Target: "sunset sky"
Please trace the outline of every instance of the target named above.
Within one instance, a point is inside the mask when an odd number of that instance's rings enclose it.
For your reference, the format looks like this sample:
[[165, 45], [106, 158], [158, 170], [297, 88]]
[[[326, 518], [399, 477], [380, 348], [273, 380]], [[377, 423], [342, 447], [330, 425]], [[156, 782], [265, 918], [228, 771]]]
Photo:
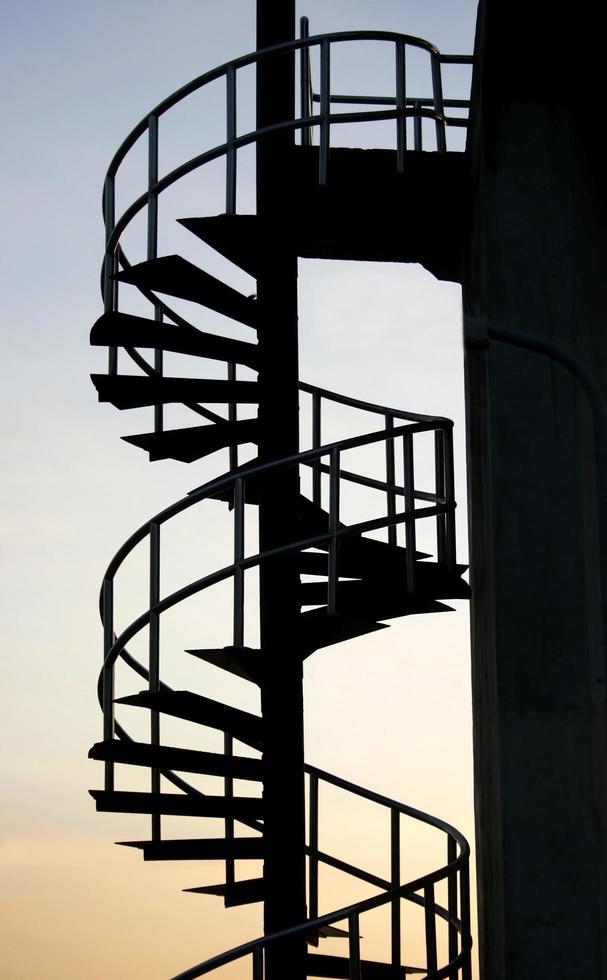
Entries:
[[[2, 563], [3, 643], [0, 881], [3, 980], [165, 979], [188, 965], [261, 933], [259, 907], [225, 910], [219, 898], [181, 893], [182, 888], [220, 880], [221, 869], [143, 862], [137, 852], [112, 845], [148, 833], [143, 817], [96, 813], [88, 789], [101, 786], [101, 769], [86, 758], [90, 744], [102, 738], [96, 687], [103, 649], [96, 599], [104, 568], [125, 538], [149, 516], [224, 469], [219, 456], [189, 466], [171, 461], [149, 465], [146, 455], [118, 438], [148, 428], [149, 420], [98, 404], [89, 373], [104, 370], [103, 354], [88, 345], [90, 327], [102, 311], [99, 288], [103, 235], [100, 204], [103, 176], [113, 152], [137, 121], [159, 101], [195, 75], [255, 48], [253, 0], [144, 0], [56, 0], [24, 0], [5, 11], [2, 40], [4, 147], [1, 159], [3, 193], [3, 444]], [[454, 603], [458, 611], [447, 615], [404, 618], [377, 636], [317, 653], [306, 666], [306, 761], [445, 819], [473, 840], [471, 729], [467, 603]], [[452, 417], [455, 423], [459, 561], [467, 561], [460, 287], [437, 281], [419, 266], [300, 262], [301, 374], [306, 381], [387, 406]], [[302, 0], [297, 11], [310, 17], [311, 33], [351, 29], [391, 29], [427, 38], [447, 53], [473, 51], [475, 0]], [[328, 839], [340, 840], [349, 856], [381, 874], [387, 860], [387, 831], [361, 812], [358, 822], [337, 797], [324, 807]], [[379, 95], [386, 75], [375, 56], [367, 65], [343, 61], [343, 86], [364, 84]], [[194, 611], [174, 632], [189, 647], [213, 645]], [[185, 118], [165, 153], [196, 152], [197, 129]], [[323, 913], [355, 899], [341, 879], [327, 878]], [[217, 212], [211, 193], [171, 204], [180, 216]], [[196, 577], [199, 558], [189, 536], [190, 553], [175, 552], [176, 577]], [[123, 615], [141, 613], [145, 584], [124, 584]], [[210, 540], [199, 537], [201, 559], [225, 545], [220, 517]], [[196, 117], [205, 142], [220, 123], [210, 107]], [[412, 838], [409, 869], [425, 866], [425, 842]], [[233, 687], [225, 698], [254, 710], [249, 693]], [[144, 177], [132, 172], [123, 193], [144, 190]], [[165, 252], [189, 245], [176, 232], [168, 234]], [[459, 96], [470, 75], [448, 75]], [[215, 696], [222, 696], [221, 679], [213, 677]]]

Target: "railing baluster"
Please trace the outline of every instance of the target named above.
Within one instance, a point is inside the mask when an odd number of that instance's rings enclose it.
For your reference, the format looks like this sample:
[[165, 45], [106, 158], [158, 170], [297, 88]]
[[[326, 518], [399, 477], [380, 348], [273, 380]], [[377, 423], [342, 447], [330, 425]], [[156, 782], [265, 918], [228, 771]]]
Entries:
[[[238, 467], [238, 445], [232, 445], [228, 447], [229, 455], [229, 466], [231, 472]], [[228, 402], [228, 422], [237, 422], [237, 402]], [[228, 381], [236, 381], [237, 377], [237, 365], [233, 362], [229, 362], [227, 366], [227, 375]]]
[[[154, 188], [158, 181], [159, 169], [158, 116], [151, 114], [148, 118], [148, 193], [147, 216], [147, 260], [151, 261], [157, 258], [158, 250], [158, 195]], [[162, 403], [154, 405], [154, 432], [162, 432], [163, 426], [164, 407]], [[154, 349], [154, 369], [161, 377], [163, 373], [163, 351], [159, 349]], [[155, 321], [162, 322], [162, 308], [159, 304], [155, 304]]]
[[[448, 912], [449, 916], [448, 935], [448, 942], [449, 962], [453, 962], [456, 958], [458, 954], [458, 939], [459, 935], [457, 926], [454, 924], [458, 917], [457, 871], [450, 871], [448, 878]], [[454, 838], [448, 835], [447, 842], [447, 858], [448, 864], [455, 863], [457, 856], [457, 845]], [[458, 980], [459, 969], [456, 966], [449, 974], [449, 980]]]
[[456, 563], [456, 547], [455, 504], [454, 469], [453, 446], [453, 429], [450, 425], [444, 432], [445, 486], [445, 495], [449, 508], [445, 516], [445, 546], [447, 571], [451, 574], [455, 573]]
[[404, 496], [405, 514], [410, 515], [410, 519], [405, 522], [406, 561], [407, 571], [407, 592], [413, 592], [415, 587], [415, 569], [416, 535], [415, 521], [413, 517], [415, 509], [414, 482], [414, 470], [413, 437], [410, 433], [405, 433], [403, 437], [404, 481]]
[[413, 127], [414, 131], [414, 151], [422, 151], [423, 147], [422, 122], [422, 118], [420, 113], [421, 107], [420, 101], [416, 100], [413, 104], [415, 114], [414, 117]]
[[[321, 443], [321, 437], [322, 417], [321, 396], [318, 391], [314, 391], [312, 405], [312, 447], [315, 449], [320, 447]], [[313, 502], [320, 507], [321, 503], [321, 460], [319, 456], [313, 463], [312, 480], [312, 488]]]
[[236, 214], [237, 175], [237, 150], [235, 145], [237, 124], [236, 69], [231, 65], [226, 72], [226, 141], [227, 145], [226, 160], [226, 214]]
[[397, 115], [396, 119], [397, 137], [397, 173], [404, 173], [405, 165], [405, 156], [407, 147], [406, 112], [406, 45], [404, 40], [397, 40], [396, 45], [396, 105]]
[[[157, 693], [160, 689], [160, 618], [158, 612], [151, 611], [149, 627], [149, 692]], [[153, 522], [150, 526], [150, 570], [149, 593], [150, 611], [160, 600], [160, 526]], [[152, 710], [150, 714], [151, 732], [151, 744], [156, 747], [160, 745], [160, 716], [158, 710]], [[161, 814], [151, 814], [152, 840], [159, 840], [161, 836]], [[151, 770], [151, 793], [160, 793], [160, 770], [154, 766]]]
[[[390, 812], [391, 816], [391, 886], [397, 888], [400, 884], [400, 812], [393, 807]], [[401, 959], [401, 924], [400, 913], [401, 899], [397, 896], [391, 903], [391, 961], [394, 968], [400, 967]]]
[[[113, 614], [113, 580], [104, 578], [102, 590], [102, 601], [104, 636], [103, 651], [104, 657], [103, 680], [103, 738], [106, 743], [114, 738], [114, 665], [105, 666], [105, 662], [114, 641]], [[106, 791], [112, 791], [114, 787], [114, 762], [109, 760], [104, 763], [104, 786]]]
[[319, 158], [319, 184], [324, 185], [328, 183], [330, 140], [330, 110], [331, 106], [330, 81], [330, 41], [324, 38], [321, 42], [321, 66], [320, 111]]
[[[234, 780], [230, 771], [224, 776], [224, 793], [226, 800], [231, 801], [234, 797]], [[233, 857], [227, 857], [225, 863], [226, 884], [232, 884], [235, 880], [235, 861]], [[235, 821], [233, 816], [226, 816], [224, 822], [224, 833], [226, 840], [234, 840], [234, 835]], [[224, 756], [230, 761], [233, 757], [233, 738], [230, 734], [224, 733]]]
[[[115, 311], [117, 304], [117, 282], [113, 277], [117, 270], [116, 250], [110, 253], [106, 249], [114, 229], [115, 221], [115, 179], [114, 175], [108, 175], [104, 181], [103, 206], [105, 226], [106, 250], [104, 262], [104, 309], [105, 313]], [[108, 374], [116, 374], [118, 366], [118, 350], [117, 346], [110, 346], [108, 353]]]
[[434, 908], [435, 902], [435, 894], [434, 883], [424, 886], [425, 931], [426, 945], [427, 975], [432, 976], [437, 970], [436, 918]]
[[[434, 444], [435, 452], [435, 491], [437, 498], [445, 500], [445, 461], [444, 438], [444, 430], [438, 428], [435, 432]], [[437, 558], [439, 565], [445, 565], [446, 561], [446, 535], [445, 516], [443, 512], [436, 515]]]
[[244, 577], [245, 573], [241, 563], [244, 556], [244, 481], [241, 477], [235, 481], [234, 494], [234, 618], [233, 624], [234, 628], [233, 645], [241, 648], [244, 644]]
[[437, 151], [441, 153], [446, 152], [446, 137], [444, 117], [444, 107], [442, 87], [442, 81], [440, 57], [437, 53], [431, 53], [431, 65], [433, 96], [434, 110], [437, 115], [435, 123], [436, 133]]
[[319, 805], [319, 779], [317, 773], [310, 773], [309, 818], [309, 919], [315, 919], [318, 915], [318, 855]]
[[329, 544], [328, 583], [328, 615], [335, 615], [337, 610], [338, 559], [339, 540], [337, 534], [339, 523], [340, 497], [340, 454], [338, 448], [332, 448], [330, 454], [330, 493], [329, 516], [329, 530], [331, 537]]
[[[461, 917], [461, 934], [463, 939], [469, 937], [470, 933], [470, 895], [469, 872], [469, 864], [467, 861], [460, 869], [460, 895]], [[470, 951], [468, 950], [465, 956], [462, 971], [462, 980], [472, 980], [471, 959]]]
[[362, 976], [361, 969], [360, 944], [360, 936], [359, 915], [356, 913], [351, 913], [348, 918], [349, 946], [349, 976], [350, 980], [361, 980]]
[[[393, 519], [396, 515], [396, 491], [392, 489], [395, 485], [396, 480], [395, 475], [395, 449], [394, 438], [390, 438], [389, 434], [394, 427], [394, 420], [392, 415], [385, 415], [386, 441], [385, 445], [386, 459], [386, 480], [387, 488], [386, 493], [387, 515], [388, 519]], [[395, 524], [388, 525], [388, 541], [391, 546], [397, 546], [397, 528]]]
[[[311, 82], [310, 59], [310, 47], [306, 45], [300, 49], [300, 114], [302, 118], [306, 118], [312, 115]], [[306, 126], [301, 129], [301, 144], [308, 146], [312, 145], [312, 127]], [[306, 40], [309, 36], [309, 19], [303, 15], [300, 19], [300, 37]]]
[[264, 950], [261, 946], [254, 949], [252, 953], [252, 980], [263, 980], [264, 976]]

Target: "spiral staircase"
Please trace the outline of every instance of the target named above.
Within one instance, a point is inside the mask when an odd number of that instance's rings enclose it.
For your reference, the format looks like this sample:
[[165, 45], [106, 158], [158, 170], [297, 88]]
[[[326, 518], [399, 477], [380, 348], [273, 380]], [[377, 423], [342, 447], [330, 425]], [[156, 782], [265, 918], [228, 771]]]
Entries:
[[[283, 654], [295, 662], [295, 676], [312, 653], [385, 628], [387, 620], [448, 609], [443, 600], [469, 595], [455, 556], [452, 422], [372, 404], [299, 382], [299, 400], [311, 422], [311, 446], [275, 458], [266, 453], [242, 463], [242, 446], [262, 446], [269, 417], [268, 374], [281, 370], [274, 357], [275, 332], [268, 328], [261, 280], [259, 295], [247, 295], [179, 255], [158, 255], [160, 194], [184, 176], [214, 160], [225, 159], [225, 213], [182, 219], [182, 226], [248, 275], [261, 279], [277, 246], [295, 256], [422, 261], [438, 275], [452, 277], [458, 203], [448, 200], [444, 182], [450, 167], [461, 167], [461, 154], [447, 152], [446, 127], [465, 124], [465, 117], [446, 118], [441, 79], [442, 63], [470, 63], [468, 57], [441, 56], [431, 44], [409, 36], [376, 32], [310, 36], [304, 19], [300, 39], [271, 49], [271, 54], [299, 54], [300, 114], [280, 125], [238, 134], [236, 120], [238, 72], [260, 62], [268, 52], [255, 52], [203, 75], [157, 106], [132, 132], [113, 159], [104, 188], [106, 247], [102, 281], [105, 311], [92, 329], [91, 344], [109, 348], [108, 372], [92, 376], [100, 400], [123, 410], [153, 407], [153, 430], [124, 438], [156, 460], [169, 459], [190, 463], [227, 449], [228, 469], [151, 518], [120, 548], [104, 575], [100, 601], [105, 654], [99, 684], [104, 736], [89, 753], [104, 764], [104, 789], [92, 791], [98, 810], [151, 815], [150, 839], [126, 842], [150, 861], [223, 862], [224, 880], [186, 889], [220, 897], [226, 907], [271, 901], [268, 875], [242, 877], [241, 862], [267, 861], [274, 796], [268, 792], [266, 761], [276, 735], [264, 716], [264, 698], [272, 686], [275, 663], [263, 645], [254, 645], [247, 593], [250, 573], [272, 569], [296, 580], [294, 631]], [[378, 980], [419, 974], [428, 980], [470, 978], [469, 846], [459, 832], [444, 822], [314, 767], [305, 765], [307, 828], [300, 858], [307, 874], [305, 917], [178, 974], [181, 979], [203, 976], [240, 960], [241, 976], [261, 980], [306, 976]], [[161, 679], [163, 614], [222, 583], [230, 585], [232, 633], [226, 646], [190, 649], [185, 653], [260, 690], [262, 709], [260, 716], [192, 690], [175, 690]], [[351, 864], [321, 848], [319, 795], [331, 786], [389, 812], [390, 879]], [[277, 132], [300, 135], [286, 171], [297, 187], [297, 210], [287, 217], [237, 213], [237, 151]], [[185, 512], [202, 515], [211, 528], [219, 507], [229, 508], [231, 549], [222, 566], [166, 595], [161, 592], [161, 532]], [[159, 120], [173, 107], [217, 79], [226, 79], [226, 141], [159, 177]], [[335, 96], [330, 89], [331, 53], [337, 44], [380, 40], [395, 52], [395, 95], [383, 98]], [[361, 203], [365, 220], [348, 220], [348, 196], [363, 173], [374, 172], [372, 186], [394, 203], [411, 193], [412, 174], [433, 185], [434, 221], [443, 222], [436, 237], [419, 233], [428, 218], [426, 205], [410, 206], [408, 228], [388, 220], [385, 206], [377, 220], [377, 199]], [[445, 842], [446, 863], [413, 880], [401, 880], [402, 829], [410, 822], [426, 824]], [[148, 608], [127, 626], [115, 623], [117, 575], [140, 545], [147, 545]], [[396, 149], [372, 152], [330, 147], [333, 124], [394, 120]], [[319, 915], [319, 867], [331, 867], [372, 888], [371, 898]], [[121, 167], [140, 138], [146, 138], [149, 180], [146, 190], [116, 220], [115, 185]], [[196, 328], [157, 294], [218, 313], [251, 333], [248, 340]], [[196, 735], [213, 730], [223, 735], [223, 752], [168, 745], [160, 739], [161, 719], [171, 717], [189, 725]], [[275, 515], [279, 533], [269, 547], [258, 537], [256, 512], [273, 488], [297, 487], [289, 508]], [[361, 918], [383, 907], [390, 919], [387, 960], [369, 960], [361, 943]], [[428, 55], [433, 85], [432, 98], [408, 98], [404, 57], [410, 47]], [[404, 965], [402, 918], [414, 907], [421, 908], [426, 962], [419, 966]], [[353, 427], [364, 419], [363, 434], [323, 442], [325, 413], [335, 405], [348, 410]], [[124, 248], [125, 232], [141, 212], [146, 216], [146, 258], [131, 263]], [[418, 444], [423, 437], [433, 439], [433, 486], [422, 488], [416, 480]], [[342, 520], [350, 491], [361, 486], [373, 494], [374, 506], [353, 523]], [[162, 368], [168, 352], [196, 358], [200, 377], [167, 376]], [[133, 285], [150, 306], [148, 316], [125, 312], [119, 303], [119, 283]], [[147, 791], [117, 789], [116, 774], [124, 766], [150, 772]], [[163, 817], [199, 818], [200, 835], [176, 837], [163, 834]], [[147, 713], [150, 740], [135, 739], [124, 725], [121, 706]], [[381, 479], [343, 461], [380, 450], [386, 469]], [[144, 683], [143, 690], [116, 698], [115, 677], [118, 664]], [[176, 403], [204, 423], [166, 429], [165, 407]], [[436, 558], [417, 550], [417, 531], [422, 521], [435, 525]], [[212, 796], [194, 783], [197, 776], [220, 778], [224, 792]], [[347, 949], [336, 956], [314, 951], [325, 938], [341, 939]], [[421, 123], [434, 129], [435, 153], [423, 152]], [[127, 646], [146, 637], [147, 660], [138, 660]], [[312, 51], [320, 56], [320, 93], [313, 86]], [[225, 378], [207, 377], [209, 361], [225, 365]], [[221, 820], [221, 836], [205, 834], [206, 820]], [[140, 374], [120, 373], [122, 362], [138, 367]], [[334, 113], [338, 103], [351, 102], [354, 111]], [[250, 796], [236, 791], [242, 780], [253, 789]], [[414, 149], [407, 149], [408, 130], [413, 131]], [[299, 964], [285, 973], [289, 955]]]

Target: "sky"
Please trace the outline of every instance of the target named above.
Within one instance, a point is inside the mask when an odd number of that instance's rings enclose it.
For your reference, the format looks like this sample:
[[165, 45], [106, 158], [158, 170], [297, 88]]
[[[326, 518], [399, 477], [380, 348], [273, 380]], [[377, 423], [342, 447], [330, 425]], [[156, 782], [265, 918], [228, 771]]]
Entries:
[[[104, 171], [118, 144], [147, 110], [193, 76], [254, 48], [254, 4], [249, 0], [89, 2], [22, 2], [5, 12], [2, 49], [4, 144], [2, 155], [3, 372], [1, 392], [4, 455], [1, 516], [3, 657], [0, 855], [0, 895], [4, 953], [0, 973], [5, 980], [163, 977], [260, 932], [257, 908], [227, 910], [213, 897], [182, 894], [182, 888], [211, 881], [218, 869], [149, 864], [112, 842], [146, 835], [142, 820], [126, 815], [96, 814], [87, 790], [100, 785], [100, 769], [87, 759], [88, 747], [102, 736], [95, 686], [102, 653], [96, 597], [104, 568], [121, 543], [144, 519], [217, 473], [218, 456], [200, 464], [148, 463], [145, 454], [120, 441], [119, 435], [148, 430], [149, 421], [98, 404], [88, 374], [104, 370], [103, 353], [88, 346], [89, 328], [100, 314], [99, 275], [103, 246], [100, 200]], [[306, 755], [313, 764], [446, 819], [473, 840], [468, 624], [465, 602], [453, 614], [398, 620], [378, 637], [319, 652], [306, 667]], [[312, 383], [392, 407], [452, 417], [456, 426], [459, 560], [466, 561], [464, 434], [460, 291], [456, 285], [438, 282], [420, 267], [304, 261], [300, 262], [301, 376]], [[310, 0], [297, 9], [310, 17], [311, 33], [350, 29], [386, 29], [425, 37], [447, 52], [472, 51], [476, 3], [471, 0], [366, 1]], [[334, 798], [324, 806], [327, 850], [333, 841], [378, 869], [386, 857], [386, 832], [368, 813], [351, 822], [345, 802]], [[226, 547], [227, 525], [218, 510], [212, 528], [197, 527], [201, 549], [192, 549], [192, 530], [177, 527], [164, 585], [185, 580]], [[216, 139], [219, 105], [210, 101], [164, 129], [162, 165]], [[195, 182], [173, 194], [164, 217], [221, 212], [215, 172], [204, 189]], [[382, 92], [389, 74], [378, 51], [365, 63], [347, 55], [336, 69], [336, 82]], [[205, 612], [194, 608], [170, 626], [168, 641], [183, 647], [209, 645]], [[127, 618], [142, 610], [142, 563], [136, 563], [120, 594], [119, 614]], [[254, 709], [249, 691], [212, 676], [203, 682], [233, 703]], [[168, 223], [164, 248], [217, 262]], [[352, 900], [342, 881], [328, 876], [323, 881], [323, 912]], [[124, 203], [144, 186], [140, 160], [119, 189]], [[431, 846], [412, 836], [409, 871], [431, 854]], [[361, 136], [365, 145], [384, 145], [392, 136], [380, 127]], [[334, 417], [335, 433], [356, 434], [357, 419]], [[241, 173], [244, 208], [251, 183], [245, 156]], [[449, 93], [466, 89], [465, 76], [454, 73]], [[246, 85], [240, 96], [243, 122], [251, 105]], [[182, 664], [174, 670], [199, 681], [202, 674]]]

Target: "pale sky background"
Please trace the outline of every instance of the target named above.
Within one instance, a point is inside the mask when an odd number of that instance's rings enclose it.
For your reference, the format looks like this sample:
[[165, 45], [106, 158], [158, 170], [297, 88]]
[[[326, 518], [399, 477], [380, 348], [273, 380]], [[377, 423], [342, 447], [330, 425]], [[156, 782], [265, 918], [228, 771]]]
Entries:
[[[225, 911], [219, 898], [182, 894], [181, 888], [220, 880], [220, 868], [143, 863], [138, 853], [113, 846], [112, 841], [146, 837], [144, 818], [96, 813], [87, 789], [101, 786], [101, 770], [86, 758], [90, 745], [102, 737], [95, 683], [102, 656], [96, 597], [104, 568], [123, 540], [147, 518], [220, 470], [219, 455], [202, 464], [148, 463], [145, 454], [120, 441], [120, 435], [149, 430], [149, 419], [98, 405], [88, 374], [104, 370], [103, 355], [87, 345], [90, 327], [101, 312], [99, 274], [103, 245], [100, 199], [104, 171], [119, 142], [152, 106], [195, 75], [254, 48], [253, 1], [59, 0], [55, 3], [27, 0], [5, 11], [2, 38], [3, 103], [2, 208], [4, 480], [1, 512], [3, 632], [0, 888], [3, 954], [1, 980], [160, 979], [261, 932], [257, 906]], [[473, 842], [471, 731], [467, 603], [452, 614], [399, 620], [378, 638], [320, 651], [306, 667], [306, 754], [309, 762], [450, 821]], [[460, 289], [436, 280], [420, 267], [301, 262], [301, 378], [351, 395], [402, 409], [451, 416], [456, 424], [459, 560], [466, 561], [464, 438]], [[475, 0], [307, 1], [297, 11], [310, 17], [312, 32], [366, 28], [401, 31], [429, 39], [445, 52], [472, 52]], [[384, 874], [388, 828], [334, 800], [325, 807], [326, 849], [339, 840], [344, 855]], [[341, 89], [361, 82], [380, 95], [388, 74], [377, 57], [366, 65], [344, 56]], [[166, 149], [166, 166], [183, 147], [195, 153], [199, 134], [184, 117]], [[187, 646], [212, 646], [195, 611], [175, 631]], [[359, 898], [327, 877], [322, 912]], [[142, 609], [136, 580], [125, 584], [122, 626]], [[211, 190], [209, 200], [174, 201], [177, 215], [216, 213]], [[249, 707], [250, 694], [212, 678], [216, 695]], [[210, 107], [198, 115], [202, 145], [214, 140], [217, 113]], [[464, 94], [469, 76], [461, 69], [446, 77], [446, 94]], [[424, 842], [412, 836], [407, 868], [412, 871], [426, 854]], [[191, 550], [174, 574], [182, 579], [198, 567]], [[222, 546], [220, 518], [210, 546], [199, 533], [201, 553]], [[175, 232], [164, 251], [195, 247]], [[142, 179], [133, 171], [123, 193], [143, 190]]]

